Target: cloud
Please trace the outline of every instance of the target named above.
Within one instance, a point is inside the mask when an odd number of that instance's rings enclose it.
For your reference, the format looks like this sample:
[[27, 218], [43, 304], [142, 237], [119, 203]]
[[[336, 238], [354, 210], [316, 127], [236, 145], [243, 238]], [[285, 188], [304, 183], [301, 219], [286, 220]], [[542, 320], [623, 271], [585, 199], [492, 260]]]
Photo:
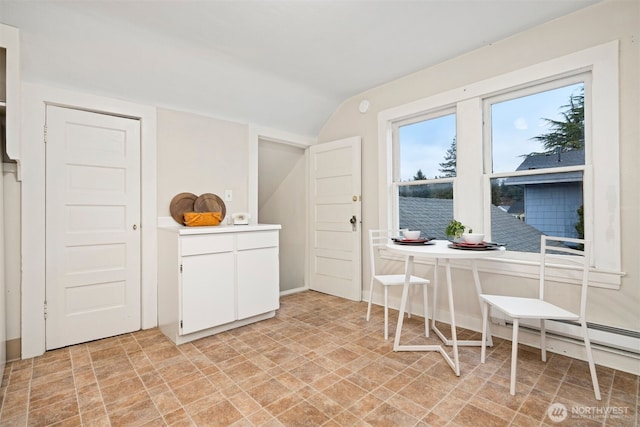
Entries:
[[528, 125], [526, 119], [523, 117], [518, 117], [514, 122], [514, 127], [518, 130], [526, 130], [528, 129]]

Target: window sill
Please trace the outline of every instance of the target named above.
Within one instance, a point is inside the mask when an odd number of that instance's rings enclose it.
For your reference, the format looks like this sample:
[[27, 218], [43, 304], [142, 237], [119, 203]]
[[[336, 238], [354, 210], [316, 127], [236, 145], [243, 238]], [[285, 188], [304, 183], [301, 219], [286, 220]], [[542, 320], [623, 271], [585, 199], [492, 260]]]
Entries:
[[[478, 271], [486, 273], [495, 274], [525, 278], [538, 279], [540, 266], [539, 262], [537, 261], [518, 258], [516, 254], [511, 254], [507, 252], [504, 257], [488, 258], [478, 259], [477, 262]], [[620, 290], [621, 284], [621, 278], [627, 273], [592, 268], [590, 272], [589, 287]], [[572, 278], [572, 272], [560, 271], [556, 278], [564, 282], [579, 285], [579, 281]], [[451, 266], [456, 269], [471, 270], [470, 263], [466, 260], [451, 260]], [[404, 262], [404, 258], [401, 256], [394, 255], [387, 251], [381, 251], [381, 256], [383, 259]], [[435, 260], [428, 258], [416, 258], [414, 262], [420, 265], [435, 265]]]

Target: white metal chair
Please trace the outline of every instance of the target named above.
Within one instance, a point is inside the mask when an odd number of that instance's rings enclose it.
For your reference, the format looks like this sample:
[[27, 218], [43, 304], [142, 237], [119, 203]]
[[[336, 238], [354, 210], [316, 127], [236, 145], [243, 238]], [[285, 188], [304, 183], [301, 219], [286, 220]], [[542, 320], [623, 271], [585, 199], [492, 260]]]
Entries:
[[[486, 349], [486, 337], [488, 325], [489, 307], [498, 310], [513, 318], [512, 346], [510, 384], [510, 394], [515, 395], [516, 374], [518, 343], [518, 332], [520, 319], [538, 319], [540, 323], [541, 347], [541, 360], [546, 363], [546, 335], [545, 320], [563, 320], [580, 322], [582, 338], [584, 342], [596, 399], [601, 401], [601, 396], [588, 333], [585, 315], [587, 298], [591, 242], [585, 240], [560, 237], [543, 236], [541, 238], [541, 248], [539, 290], [538, 298], [527, 298], [497, 295], [481, 294], [483, 321], [481, 357], [481, 362], [485, 363]], [[548, 302], [544, 298], [545, 285], [550, 269], [575, 270], [579, 273], [581, 288], [578, 314]]]
[[[369, 242], [371, 266], [371, 277], [366, 321], [370, 320], [374, 282], [381, 284], [384, 290], [384, 338], [388, 340], [388, 288], [391, 286], [404, 286], [405, 274], [377, 274], [375, 265], [376, 255], [380, 248], [386, 246], [389, 242], [391, 238], [401, 236], [402, 230], [369, 230]], [[430, 280], [411, 275], [410, 278], [410, 285], [416, 285], [423, 286], [425, 329], [425, 336], [429, 337], [428, 318], [428, 297], [427, 286], [430, 282]], [[411, 293], [410, 293], [407, 313], [410, 318], [411, 315]], [[399, 313], [399, 315], [404, 315], [404, 313]]]

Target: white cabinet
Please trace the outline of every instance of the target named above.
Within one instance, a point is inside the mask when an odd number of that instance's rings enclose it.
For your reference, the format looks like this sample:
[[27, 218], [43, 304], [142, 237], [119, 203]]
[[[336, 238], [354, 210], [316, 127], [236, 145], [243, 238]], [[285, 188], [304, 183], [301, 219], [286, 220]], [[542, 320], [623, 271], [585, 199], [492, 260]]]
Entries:
[[230, 227], [200, 227], [196, 228], [174, 227], [159, 229], [158, 313], [160, 329], [171, 339], [179, 344], [274, 316], [279, 306], [279, 259], [278, 230], [281, 226], [273, 225]]
[[181, 309], [182, 335], [202, 330], [210, 327], [232, 322], [236, 319], [235, 311], [234, 263], [234, 256], [232, 252], [225, 253], [201, 254], [182, 257], [182, 266]]

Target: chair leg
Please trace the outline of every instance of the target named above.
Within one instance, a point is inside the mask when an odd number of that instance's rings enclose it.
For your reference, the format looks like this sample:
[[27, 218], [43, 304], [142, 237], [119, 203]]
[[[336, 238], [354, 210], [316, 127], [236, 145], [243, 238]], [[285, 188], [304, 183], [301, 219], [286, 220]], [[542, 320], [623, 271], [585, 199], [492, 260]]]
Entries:
[[482, 330], [481, 359], [481, 363], [485, 363], [486, 357], [487, 332], [488, 316], [488, 303], [485, 301], [483, 301], [482, 306], [482, 316], [483, 320], [482, 325]]
[[546, 324], [545, 319], [540, 319], [540, 325], [541, 347], [541, 360], [546, 363]]
[[423, 290], [423, 296], [424, 312], [425, 332], [425, 336], [429, 338], [429, 319], [428, 298], [428, 285], [426, 284], [422, 286]]
[[594, 361], [591, 348], [590, 340], [588, 335], [588, 331], [586, 325], [586, 320], [581, 323], [581, 328], [585, 345], [592, 381], [592, 383], [596, 400], [601, 400], [601, 396]]
[[[412, 295], [414, 287], [415, 286], [410, 286], [409, 289], [408, 300], [407, 317], [410, 318], [411, 318], [412, 305]], [[404, 313], [401, 314], [404, 315]]]
[[366, 320], [367, 322], [370, 321], [370, 317], [372, 304], [373, 284], [374, 280], [372, 276], [370, 283], [369, 295], [367, 312], [366, 316]]
[[[388, 287], [384, 285], [384, 339], [387, 340], [388, 338]], [[402, 316], [402, 313], [398, 314]]]
[[389, 289], [386, 285], [384, 288], [384, 338], [385, 340], [389, 339]]
[[519, 319], [515, 318], [513, 320], [512, 349], [511, 362], [510, 385], [510, 394], [515, 396], [516, 378], [517, 359], [518, 349], [518, 339]]

